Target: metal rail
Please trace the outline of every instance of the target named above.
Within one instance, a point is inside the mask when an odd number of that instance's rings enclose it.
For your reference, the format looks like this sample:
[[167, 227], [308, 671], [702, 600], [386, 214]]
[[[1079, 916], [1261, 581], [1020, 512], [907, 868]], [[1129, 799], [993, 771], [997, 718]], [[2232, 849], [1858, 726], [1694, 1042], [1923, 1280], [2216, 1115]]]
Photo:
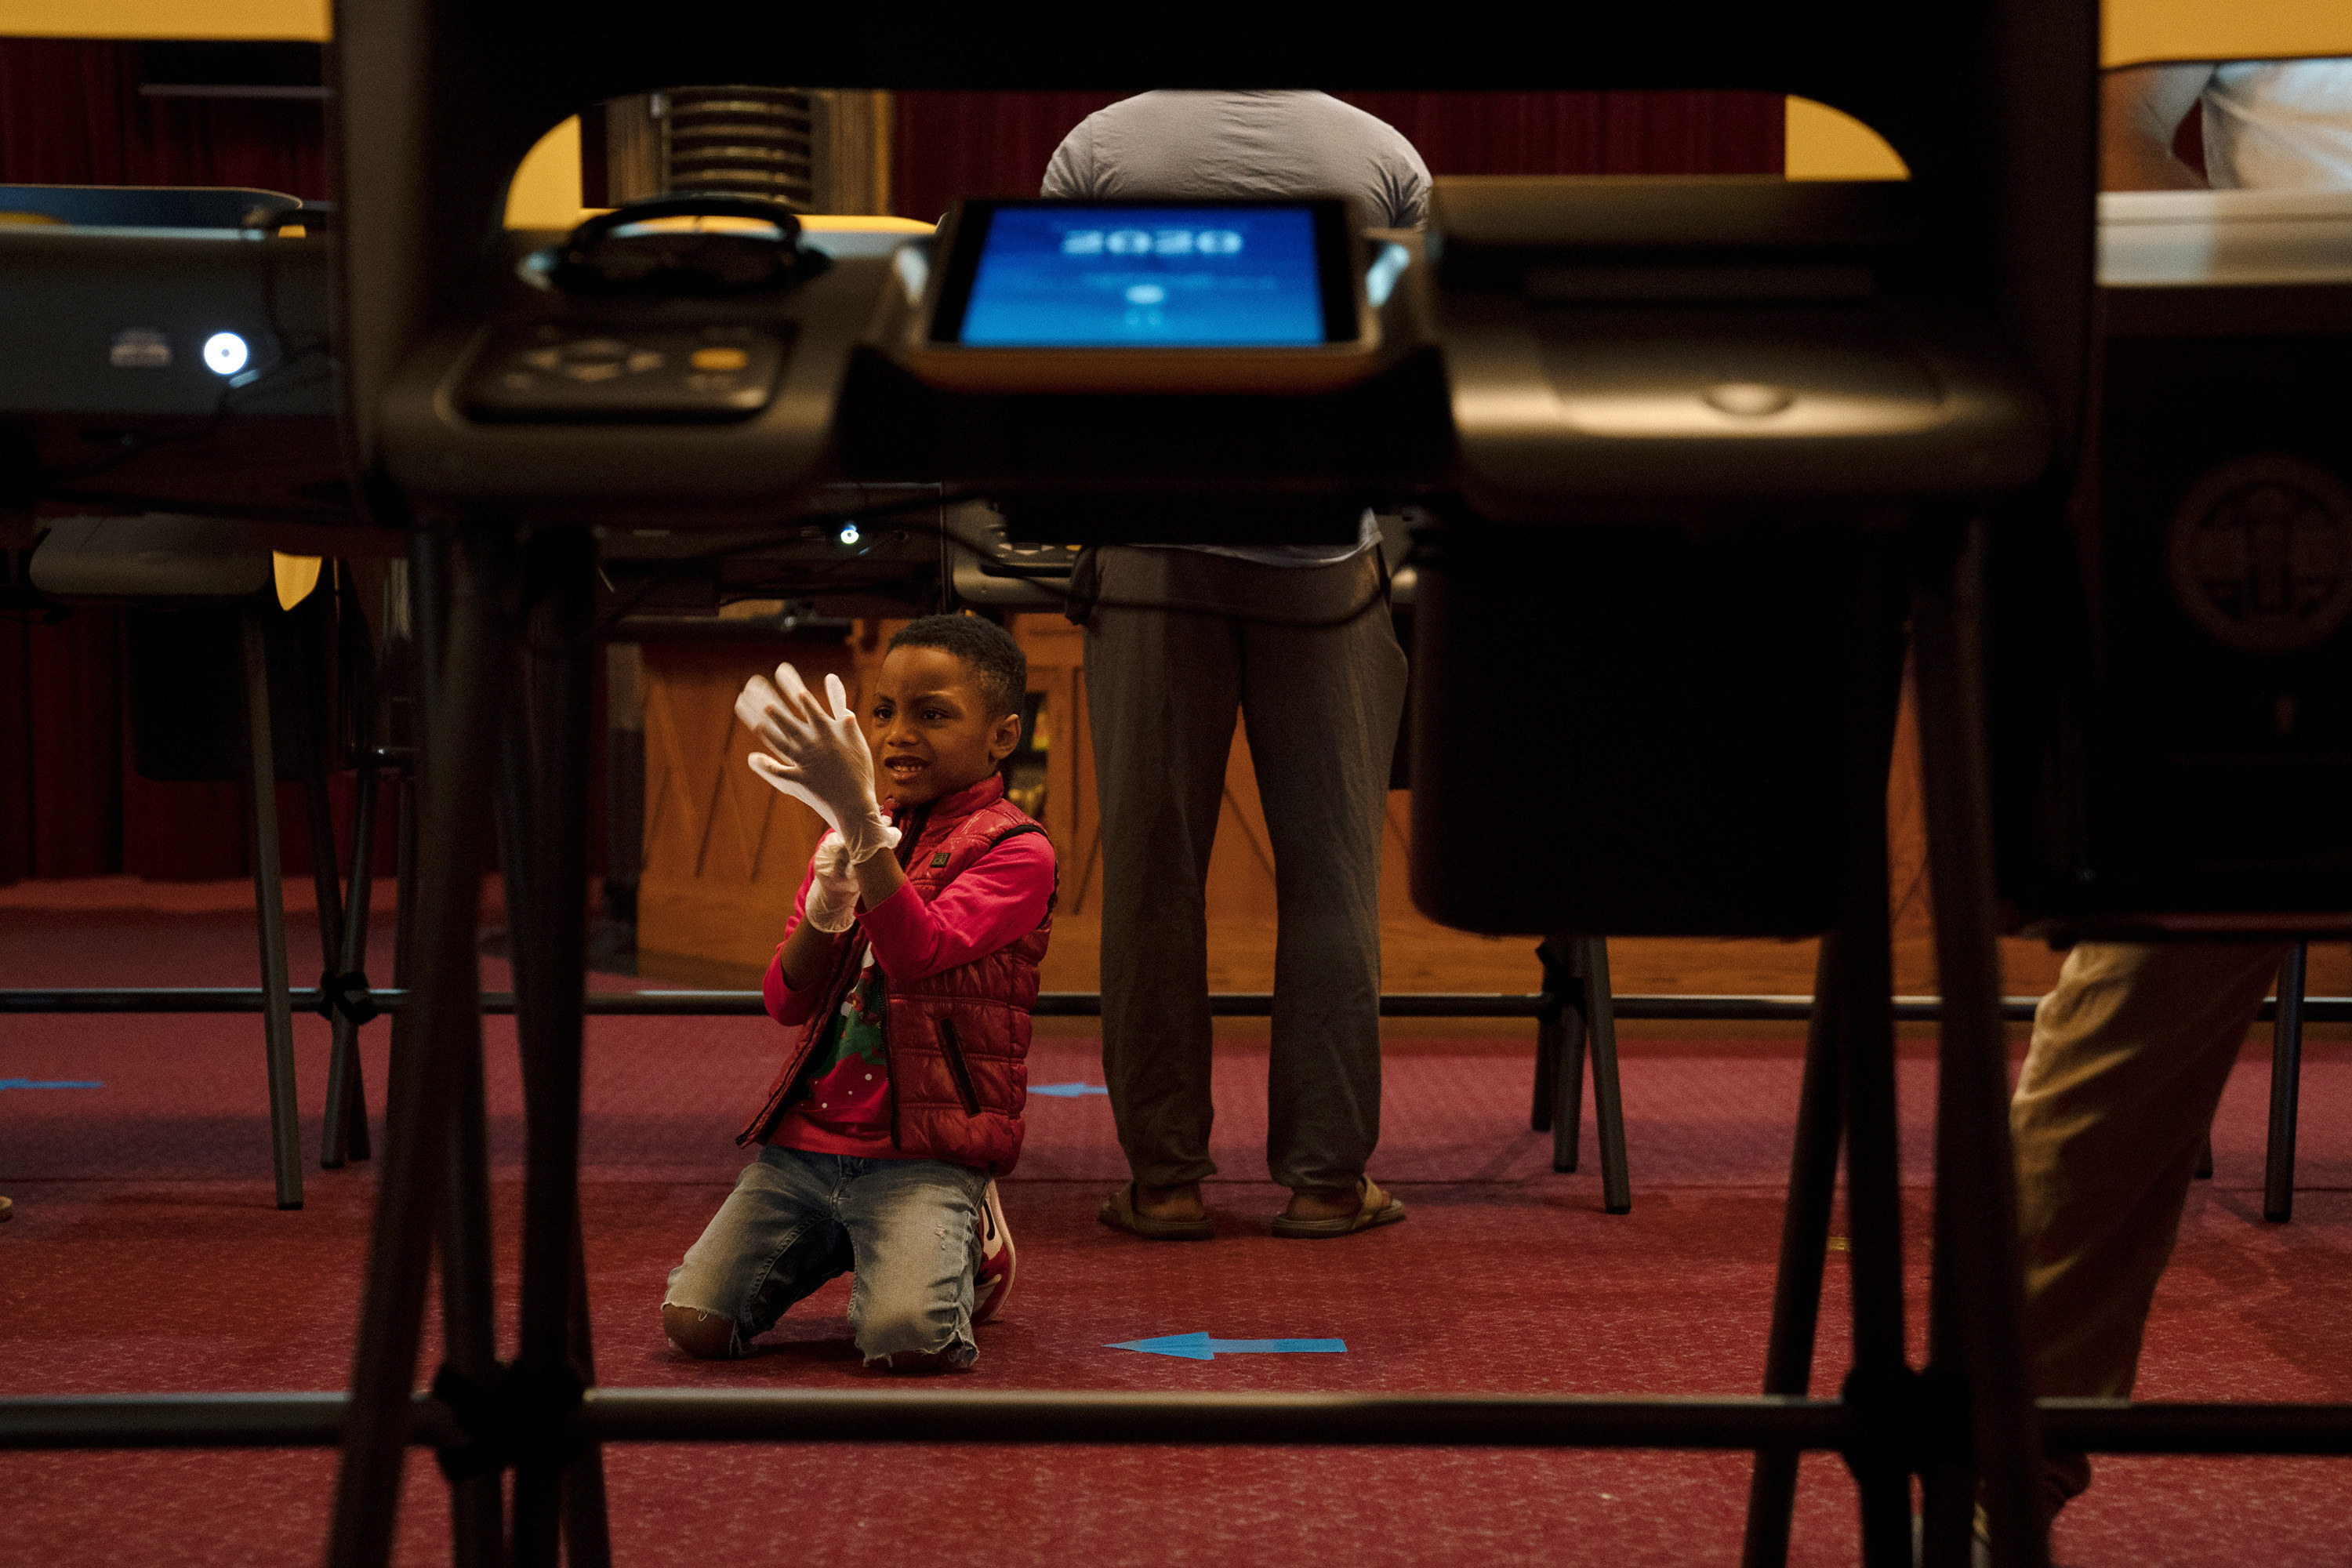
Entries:
[[[1670, 1398], [1497, 1395], [1198, 1394], [1014, 1391], [984, 1394], [591, 1388], [564, 1431], [545, 1435], [604, 1442], [839, 1442], [1154, 1444], [1838, 1450], [1862, 1438], [1863, 1414], [1840, 1402], [1786, 1396]], [[0, 1399], [0, 1450], [335, 1447], [341, 1442], [350, 1397], [341, 1392], [89, 1395]], [[2336, 1456], [2352, 1454], [2352, 1405], [2235, 1405], [2044, 1398], [2037, 1403], [2051, 1446], [2067, 1452]], [[465, 1435], [447, 1405], [423, 1391], [414, 1394], [406, 1443], [438, 1447], [460, 1444]]]
[[[165, 987], [158, 988], [0, 988], [0, 1014], [250, 1014], [264, 1011], [264, 992], [257, 987]], [[1748, 1022], [1805, 1022], [1814, 1008], [1810, 996], [1693, 994], [1626, 994], [1612, 998], [1617, 1019]], [[766, 1012], [762, 994], [753, 990], [589, 991], [583, 1002], [587, 1015], [618, 1016], [757, 1016]], [[1555, 1005], [1545, 994], [1401, 993], [1381, 995], [1380, 1014], [1393, 1017], [1542, 1017]], [[1032, 1012], [1034, 1016], [1098, 1016], [1102, 1006], [1097, 992], [1041, 993]], [[1210, 995], [1210, 1012], [1216, 1016], [1271, 1016], [1273, 999], [1269, 993], [1214, 993]], [[2352, 996], [2305, 997], [2301, 1015], [2305, 1023], [2352, 1023]], [[1942, 1002], [1933, 995], [1894, 998], [1894, 1017], [1902, 1022], [1939, 1022]], [[393, 1013], [407, 1005], [411, 992], [385, 987], [363, 994], [379, 1012]], [[2040, 997], [2003, 997], [2002, 1014], [2011, 1022], [2030, 1022]], [[512, 992], [483, 992], [480, 996], [484, 1015], [509, 1016], [516, 1010]], [[320, 994], [314, 988], [296, 988], [289, 994], [296, 1011], [317, 1011]], [[2275, 1018], [2276, 998], [2264, 999], [2257, 1021]]]

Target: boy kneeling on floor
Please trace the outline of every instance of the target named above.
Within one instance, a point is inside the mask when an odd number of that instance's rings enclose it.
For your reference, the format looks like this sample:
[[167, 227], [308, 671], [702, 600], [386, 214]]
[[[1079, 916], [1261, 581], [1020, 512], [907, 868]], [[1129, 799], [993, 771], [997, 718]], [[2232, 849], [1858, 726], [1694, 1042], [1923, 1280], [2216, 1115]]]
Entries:
[[697, 1358], [738, 1357], [794, 1302], [845, 1271], [855, 1273], [847, 1317], [866, 1365], [922, 1372], [970, 1366], [978, 1356], [971, 1326], [1001, 1313], [1013, 1288], [1014, 1255], [993, 1179], [1011, 1171], [1020, 1152], [1030, 1016], [1050, 931], [1055, 857], [1041, 827], [1006, 799], [997, 766], [1019, 743], [1026, 658], [1002, 627], [972, 616], [940, 616], [915, 620], [891, 640], [868, 703], [871, 747], [836, 676], [827, 676], [828, 713], [788, 664], [748, 682], [735, 710], [768, 750], [748, 761], [772, 785], [813, 805], [833, 826], [818, 844], [764, 988], [769, 1013], [798, 1033], [763, 1106], [738, 1140], [763, 1147], [668, 1281], [662, 1318], [670, 1341]]

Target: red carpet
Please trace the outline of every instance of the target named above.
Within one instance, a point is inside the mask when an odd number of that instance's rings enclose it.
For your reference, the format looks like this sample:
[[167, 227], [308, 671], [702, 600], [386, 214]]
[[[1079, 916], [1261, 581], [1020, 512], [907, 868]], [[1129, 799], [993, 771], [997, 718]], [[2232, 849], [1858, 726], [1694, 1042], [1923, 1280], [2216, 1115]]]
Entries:
[[[1154, 1247], [1096, 1226], [1094, 1205], [1121, 1171], [1104, 1098], [1032, 1099], [1029, 1153], [1005, 1194], [1024, 1258], [1019, 1297], [959, 1387], [1748, 1393], [1759, 1373], [1798, 1067], [1785, 1041], [1628, 1046], [1625, 1076], [1635, 1212], [1602, 1215], [1596, 1172], [1552, 1175], [1547, 1138], [1527, 1132], [1528, 1052], [1494, 1042], [1412, 1042], [1390, 1055], [1379, 1174], [1412, 1206], [1409, 1224], [1336, 1246], [1277, 1243], [1262, 1232], [1281, 1194], [1263, 1182], [1263, 1048], [1221, 1054], [1216, 1243]], [[608, 1452], [618, 1563], [1725, 1563], [1736, 1556], [1748, 1467], [1744, 1456], [1482, 1452], [667, 1447]], [[10, 1018], [0, 1028], [0, 1079], [104, 1080], [105, 1089], [0, 1090], [0, 1187], [18, 1206], [0, 1237], [0, 1340], [6, 1393], [334, 1388], [346, 1379], [373, 1173], [310, 1170], [303, 1213], [271, 1208], [257, 1020], [234, 1017]], [[584, 1135], [588, 1240], [602, 1379], [614, 1384], [863, 1386], [841, 1315], [845, 1281], [794, 1311], [747, 1363], [688, 1363], [662, 1345], [655, 1315], [665, 1272], [718, 1203], [740, 1159], [730, 1135], [772, 1068], [776, 1033], [757, 1019], [592, 1022]], [[2147, 1397], [2352, 1398], [2352, 1051], [2328, 1044], [2306, 1060], [2297, 1218], [2283, 1228], [2258, 1220], [2266, 1069], [2251, 1057], [2231, 1086], [2215, 1135], [2221, 1179], [2198, 1190], [2152, 1325], [2142, 1391]], [[316, 1562], [334, 1458], [305, 1453], [12, 1456], [0, 1564]], [[2060, 1523], [2059, 1560], [2071, 1565], [2352, 1563], [2352, 1465], [2321, 1460], [2115, 1460]], [[0, 910], [0, 984], [252, 984], [251, 927], [236, 916], [36, 912]], [[1224, 1338], [1343, 1337], [1348, 1354], [1179, 1361], [1105, 1349], [1108, 1342], [1199, 1330]], [[1808, 1461], [1795, 1562], [1853, 1562], [1851, 1493], [1834, 1459]], [[511, 1266], [520, 1119], [509, 1024], [488, 1024], [501, 1236]], [[402, 1523], [401, 1562], [446, 1561], [442, 1482], [419, 1453]], [[326, 1028], [298, 1020], [306, 1148], [315, 1159]], [[1091, 1041], [1041, 1041], [1034, 1082], [1101, 1081]], [[1906, 1147], [1923, 1180], [1928, 1063], [1906, 1060]], [[1822, 1386], [1841, 1371], [1842, 1294], [1833, 1271]], [[368, 1030], [371, 1087], [380, 1105], [385, 1029]], [[298, 975], [316, 934], [297, 927]]]

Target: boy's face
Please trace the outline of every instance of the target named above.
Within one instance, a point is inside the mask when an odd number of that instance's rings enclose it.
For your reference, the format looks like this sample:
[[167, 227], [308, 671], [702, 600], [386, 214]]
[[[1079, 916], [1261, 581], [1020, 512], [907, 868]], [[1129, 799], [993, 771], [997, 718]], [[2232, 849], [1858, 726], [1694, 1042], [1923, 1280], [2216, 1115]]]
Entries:
[[908, 807], [951, 795], [987, 777], [1018, 743], [1021, 723], [1019, 714], [994, 714], [963, 659], [945, 649], [908, 646], [891, 650], [883, 661], [866, 711], [867, 738], [876, 761], [877, 795], [887, 802]]

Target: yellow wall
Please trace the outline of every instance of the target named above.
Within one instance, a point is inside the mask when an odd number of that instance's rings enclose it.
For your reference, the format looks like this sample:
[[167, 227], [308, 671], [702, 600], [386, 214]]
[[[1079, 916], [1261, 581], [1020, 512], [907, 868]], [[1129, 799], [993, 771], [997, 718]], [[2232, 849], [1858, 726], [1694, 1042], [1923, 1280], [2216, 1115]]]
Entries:
[[2152, 60], [2251, 58], [2318, 55], [2352, 55], [2352, 5], [2344, 0], [2108, 0], [2103, 10], [2102, 57], [2109, 67]]
[[0, 0], [0, 36], [138, 38], [195, 40], [236, 39], [324, 41], [331, 36], [330, 0]]
[[1786, 100], [1784, 169], [1788, 178], [1794, 180], [1866, 180], [1907, 178], [1907, 169], [1897, 153], [1878, 133], [1858, 119], [1825, 104], [1792, 95]]
[[577, 116], [560, 123], [536, 144], [517, 169], [509, 187], [505, 222], [509, 228], [568, 229], [582, 221], [581, 127]]
[[[2154, 60], [2247, 58], [2352, 54], [2352, 0], [2108, 0], [2102, 11], [2102, 57], [2108, 67]], [[1899, 155], [1868, 126], [1837, 110], [1793, 95], [1787, 100], [1785, 170], [1790, 179], [1869, 179], [1906, 177]]]

